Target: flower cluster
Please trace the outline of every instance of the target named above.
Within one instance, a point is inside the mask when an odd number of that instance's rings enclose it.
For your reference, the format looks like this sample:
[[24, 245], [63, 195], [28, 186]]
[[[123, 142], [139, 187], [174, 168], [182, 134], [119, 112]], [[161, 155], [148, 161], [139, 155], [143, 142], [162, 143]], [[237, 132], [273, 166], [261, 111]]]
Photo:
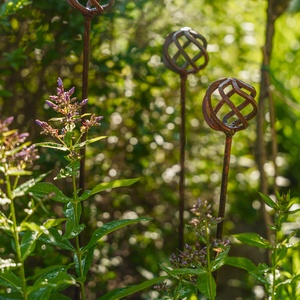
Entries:
[[222, 221], [222, 219], [218, 217], [214, 217], [212, 214], [212, 209], [211, 204], [209, 204], [207, 200], [204, 200], [198, 199], [197, 203], [193, 205], [191, 211], [195, 216], [190, 222], [190, 224], [194, 227], [197, 234], [201, 236], [206, 234], [207, 228], [209, 228], [216, 225]]
[[36, 120], [36, 123], [43, 129], [41, 134], [49, 135], [59, 140], [63, 140], [68, 132], [72, 132], [76, 126], [76, 122], [77, 123], [81, 122], [80, 130], [81, 134], [86, 133], [91, 127], [100, 125], [99, 121], [100, 122], [103, 117], [92, 114], [88, 120], [87, 115], [89, 114], [81, 115], [81, 111], [82, 107], [86, 106], [88, 102], [88, 99], [85, 99], [80, 102], [78, 102], [76, 97], [72, 97], [75, 90], [74, 87], [67, 91], [65, 91], [64, 86], [62, 81], [59, 77], [58, 80], [57, 95], [49, 96], [50, 100], [45, 101], [48, 106], [58, 113], [62, 115], [61, 117], [51, 119], [48, 121], [57, 121], [61, 124], [60, 128], [55, 128], [47, 122]]
[[197, 241], [195, 247], [193, 247], [185, 243], [185, 247], [184, 251], [180, 251], [178, 255], [177, 257], [175, 253], [173, 253], [169, 260], [174, 268], [193, 268], [204, 267], [206, 264], [207, 247], [201, 247], [201, 246]]
[[21, 133], [17, 130], [10, 130], [9, 127], [15, 118], [9, 117], [3, 120], [0, 120], [0, 159], [1, 159], [0, 163], [1, 172], [5, 173], [9, 170], [15, 169], [16, 170], [24, 170], [28, 167], [32, 166], [33, 162], [38, 158], [37, 151], [34, 145], [28, 145], [31, 144], [25, 141], [29, 135], [28, 133]]

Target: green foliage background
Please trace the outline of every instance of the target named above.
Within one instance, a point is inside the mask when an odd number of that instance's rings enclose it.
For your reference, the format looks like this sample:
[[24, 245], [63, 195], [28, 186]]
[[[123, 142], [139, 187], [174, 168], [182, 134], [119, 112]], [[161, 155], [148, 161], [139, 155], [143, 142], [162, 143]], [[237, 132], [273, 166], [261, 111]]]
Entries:
[[[121, 178], [142, 177], [139, 182], [130, 188], [99, 195], [86, 207], [86, 219], [92, 229], [107, 221], [127, 216], [150, 216], [155, 219], [146, 226], [139, 225], [109, 237], [103, 244], [91, 273], [90, 299], [104, 293], [107, 289], [139, 282], [160, 272], [158, 262], [164, 263], [177, 248], [179, 149], [179, 76], [164, 67], [162, 60], [162, 46], [167, 35], [185, 26], [192, 27], [207, 38], [210, 61], [206, 69], [197, 74], [189, 76], [187, 94], [187, 162], [186, 197], [188, 201], [186, 215], [187, 224], [189, 219], [189, 208], [199, 197], [211, 200], [217, 205], [220, 188], [222, 159], [225, 138], [222, 133], [213, 131], [204, 123], [201, 106], [205, 90], [211, 82], [224, 77], [236, 77], [258, 88], [259, 84], [265, 26], [267, 1], [235, 0], [211, 1], [203, 0], [116, 1], [111, 12], [100, 17], [94, 17], [92, 23], [90, 76], [89, 87], [89, 110], [105, 117], [99, 130], [93, 134], [110, 136], [106, 141], [87, 148], [87, 186], [91, 187], [98, 182]], [[81, 99], [81, 90], [83, 17], [63, 0], [37, 1], [14, 0], [2, 2], [0, 10], [0, 116], [14, 115], [20, 128], [31, 133], [34, 141], [40, 141], [39, 130], [34, 122], [35, 118], [46, 119], [51, 117], [51, 111], [44, 107], [44, 100], [55, 93], [57, 77], [61, 77], [66, 88], [76, 87], [76, 96]], [[272, 89], [276, 105], [276, 109], [279, 151], [277, 159], [280, 177], [277, 181], [280, 191], [291, 190], [292, 196], [300, 196], [299, 116], [300, 112], [300, 16], [297, 12], [298, 2], [293, 0], [292, 9], [281, 16], [277, 23], [270, 73], [272, 77]], [[245, 231], [261, 231], [262, 223], [259, 207], [258, 182], [259, 176], [254, 159], [256, 135], [255, 131], [256, 123], [252, 120], [250, 128], [234, 135], [228, 193], [228, 220], [226, 224], [226, 234]], [[243, 295], [244, 299], [254, 299], [254, 294], [244, 281], [237, 280], [242, 277], [233, 273], [222, 277], [221, 290], [224, 299], [231, 299]], [[54, 169], [52, 178], [63, 160], [54, 152], [47, 151], [41, 154], [40, 165], [42, 170]], [[51, 255], [48, 262], [67, 259], [62, 252], [61, 258]], [[54, 215], [61, 214], [61, 207], [53, 207], [48, 203]], [[265, 166], [268, 174], [272, 178], [273, 170], [271, 163]], [[0, 249], [4, 253], [10, 249], [8, 245]], [[54, 251], [41, 245], [41, 251]], [[269, 130], [266, 138], [269, 142], [272, 138]], [[150, 293], [142, 299], [153, 299]], [[187, 227], [187, 240], [194, 240], [189, 236]]]

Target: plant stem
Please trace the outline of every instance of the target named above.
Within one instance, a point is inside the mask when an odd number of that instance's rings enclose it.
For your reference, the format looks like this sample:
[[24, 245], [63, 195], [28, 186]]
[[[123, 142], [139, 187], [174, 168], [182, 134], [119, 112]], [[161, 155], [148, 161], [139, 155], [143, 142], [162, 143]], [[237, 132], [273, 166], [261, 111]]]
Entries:
[[[73, 197], [75, 224], [76, 226], [79, 225], [80, 221], [80, 216], [78, 212], [78, 205], [81, 205], [77, 198], [77, 191], [76, 176], [74, 175], [72, 175], [73, 191]], [[80, 247], [80, 243], [79, 236], [78, 234], [75, 238], [75, 243], [77, 259], [78, 259], [79, 271], [79, 277], [83, 277], [84, 276], [83, 272], [82, 263], [82, 255]], [[84, 284], [81, 279], [79, 283], [80, 285], [81, 295], [81, 299], [83, 300], [87, 299], [85, 297], [85, 293]]]
[[210, 256], [211, 247], [209, 231], [208, 225], [208, 221], [206, 219], [205, 224], [205, 230], [206, 235], [205, 240], [206, 238], [207, 256], [206, 254], [207, 262], [207, 270], [208, 276], [209, 290], [209, 294], [212, 295], [214, 294], [213, 289], [212, 282], [213, 276], [212, 278], [211, 261], [211, 254]]
[[17, 259], [17, 263], [19, 267], [22, 286], [23, 299], [26, 300], [28, 299], [28, 297], [26, 279], [24, 264], [22, 260], [21, 247], [20, 248], [19, 233], [18, 235], [19, 230], [18, 228], [15, 209], [13, 196], [11, 188], [10, 178], [7, 174], [6, 177], [6, 183], [7, 195], [10, 200], [11, 200], [10, 205], [10, 210], [12, 221], [12, 232], [15, 244]]
[[180, 275], [179, 282], [176, 286], [176, 289], [173, 300], [177, 300], [179, 295], [179, 293], [181, 286], [182, 277]]

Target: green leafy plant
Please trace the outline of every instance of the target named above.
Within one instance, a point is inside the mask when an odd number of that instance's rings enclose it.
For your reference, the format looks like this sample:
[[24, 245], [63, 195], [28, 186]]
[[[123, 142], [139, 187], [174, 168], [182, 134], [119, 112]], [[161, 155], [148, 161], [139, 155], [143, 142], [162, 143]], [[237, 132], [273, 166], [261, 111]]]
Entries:
[[212, 216], [212, 206], [206, 201], [198, 200], [191, 210], [195, 217], [190, 222], [196, 234], [197, 240], [194, 246], [185, 244], [185, 249], [177, 254], [173, 254], [170, 259], [172, 268], [162, 266], [163, 270], [167, 273], [169, 279], [173, 283], [170, 285], [165, 281], [156, 286], [155, 289], [163, 294], [164, 299], [190, 299], [194, 296], [200, 294], [204, 296], [208, 299], [216, 299], [216, 271], [224, 265], [230, 249], [228, 240], [216, 240], [212, 235], [214, 228], [222, 219]]
[[288, 252], [292, 252], [293, 249], [299, 249], [299, 241], [293, 242], [292, 240], [299, 229], [295, 229], [290, 232], [286, 233], [283, 232], [283, 225], [289, 222], [289, 217], [294, 214], [298, 213], [300, 209], [291, 209], [296, 199], [291, 199], [290, 194], [282, 195], [276, 192], [276, 202], [270, 197], [260, 193], [263, 202], [274, 211], [274, 224], [269, 224], [270, 228], [273, 233], [273, 241], [268, 241], [256, 233], [243, 233], [235, 235], [235, 238], [243, 244], [259, 248], [265, 249], [270, 252], [271, 257], [269, 265], [265, 263], [261, 263], [256, 266], [252, 261], [244, 257], [228, 257], [226, 263], [226, 264], [244, 269], [248, 271], [250, 275], [254, 276], [258, 282], [264, 286], [267, 299], [300, 299], [300, 294], [296, 291], [300, 281], [300, 276], [299, 269], [287, 268], [289, 264]]
[[[64, 152], [67, 165], [59, 171], [56, 180], [68, 179], [72, 187], [72, 193], [69, 197], [55, 185], [49, 182], [40, 182], [47, 174], [41, 175], [19, 184], [20, 176], [32, 176], [32, 172], [27, 170], [38, 157], [35, 146], [25, 141], [29, 134], [21, 134], [16, 130], [9, 130], [8, 126], [13, 122], [12, 116], [0, 122], [1, 163], [0, 170], [2, 175], [0, 192], [1, 200], [0, 224], [1, 228], [12, 241], [12, 253], [6, 258], [0, 258], [0, 285], [6, 288], [7, 293], [0, 295], [0, 299], [70, 299], [60, 292], [71, 285], [80, 285], [81, 299], [86, 299], [85, 286], [88, 272], [92, 264], [94, 251], [99, 241], [106, 235], [116, 230], [131, 224], [149, 220], [149, 218], [123, 219], [110, 222], [96, 229], [91, 235], [89, 240], [85, 245], [81, 245], [80, 235], [84, 233], [85, 224], [81, 222], [82, 208], [82, 202], [86, 200], [93, 195], [107, 189], [128, 186], [136, 182], [137, 178], [100, 183], [90, 190], [82, 192], [78, 187], [78, 174], [81, 160], [80, 149], [91, 143], [96, 142], [106, 137], [101, 136], [86, 140], [82, 143], [82, 135], [86, 134], [91, 127], [100, 125], [102, 117], [98, 117], [93, 114], [80, 115], [79, 111], [82, 106], [87, 104], [87, 98], [79, 103], [73, 96], [74, 88], [65, 92], [62, 80], [59, 77], [58, 82], [57, 94], [45, 102], [60, 115], [46, 122], [37, 120], [37, 124], [42, 128], [42, 133], [51, 136], [55, 141], [39, 143], [38, 146], [56, 149]], [[56, 265], [40, 270], [28, 279], [26, 272], [26, 259], [35, 254], [35, 244], [39, 241], [70, 252], [73, 258], [73, 263], [66, 265]], [[63, 213], [65, 218], [48, 219], [42, 223], [31, 221], [32, 214], [48, 200], [54, 200], [64, 205]], [[24, 209], [25, 215], [22, 220], [17, 220], [16, 207], [22, 201], [21, 209]], [[26, 200], [28, 207], [23, 208]], [[47, 122], [54, 122], [56, 125], [51, 125]]]

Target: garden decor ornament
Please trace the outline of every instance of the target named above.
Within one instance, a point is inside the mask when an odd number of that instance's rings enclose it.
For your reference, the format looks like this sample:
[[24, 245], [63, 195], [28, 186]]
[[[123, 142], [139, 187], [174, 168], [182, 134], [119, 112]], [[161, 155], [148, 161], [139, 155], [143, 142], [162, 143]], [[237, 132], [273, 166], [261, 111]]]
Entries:
[[186, 79], [189, 74], [194, 74], [205, 68], [207, 66], [209, 59], [208, 54], [206, 50], [207, 46], [207, 41], [203, 36], [194, 30], [188, 27], [184, 27], [177, 31], [170, 33], [166, 39], [163, 48], [163, 62], [167, 68], [180, 75], [181, 81], [181, 97], [180, 101], [181, 111], [180, 140], [180, 168], [179, 191], [179, 249], [183, 251], [184, 245], [184, 211], [185, 205], [184, 192], [185, 170], [185, 146], [186, 142], [185, 117]]

